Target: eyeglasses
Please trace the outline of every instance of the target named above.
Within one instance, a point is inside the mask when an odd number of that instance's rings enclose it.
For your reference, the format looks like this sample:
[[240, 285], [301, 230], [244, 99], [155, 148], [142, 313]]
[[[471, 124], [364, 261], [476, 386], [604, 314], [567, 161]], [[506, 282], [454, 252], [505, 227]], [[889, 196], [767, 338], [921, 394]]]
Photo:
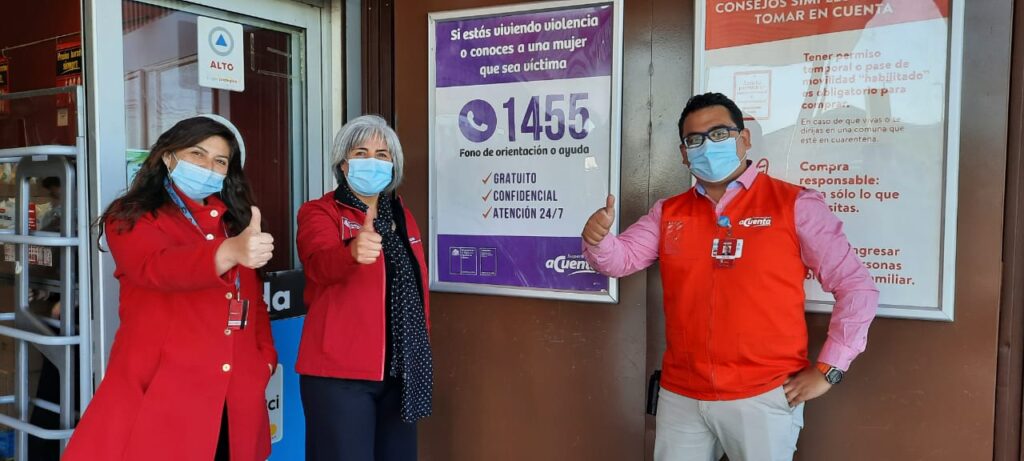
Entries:
[[701, 147], [704, 143], [705, 139], [709, 139], [713, 142], [721, 142], [731, 137], [730, 132], [740, 132], [740, 128], [721, 126], [711, 129], [710, 131], [703, 133], [693, 133], [686, 135], [683, 139], [684, 146], [688, 149], [693, 149]]

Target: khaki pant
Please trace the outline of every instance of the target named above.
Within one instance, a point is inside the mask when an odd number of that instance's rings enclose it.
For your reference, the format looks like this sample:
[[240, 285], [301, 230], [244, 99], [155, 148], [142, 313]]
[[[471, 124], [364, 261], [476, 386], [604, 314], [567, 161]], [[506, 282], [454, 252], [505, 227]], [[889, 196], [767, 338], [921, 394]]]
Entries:
[[791, 461], [795, 451], [799, 432], [803, 425], [803, 403], [794, 408], [789, 408], [782, 386], [750, 398], [727, 401], [700, 401], [676, 394], [665, 389], [660, 389], [656, 420], [655, 461], [718, 461], [724, 453], [729, 456], [730, 461]]

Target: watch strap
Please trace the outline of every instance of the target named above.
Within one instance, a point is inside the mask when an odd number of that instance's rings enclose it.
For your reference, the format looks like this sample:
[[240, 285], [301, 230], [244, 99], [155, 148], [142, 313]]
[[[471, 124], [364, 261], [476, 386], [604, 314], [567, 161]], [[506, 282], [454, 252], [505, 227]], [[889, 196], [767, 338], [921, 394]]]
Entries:
[[844, 371], [827, 363], [819, 362], [814, 366], [818, 371], [822, 373], [828, 383], [833, 385], [837, 384], [843, 379]]

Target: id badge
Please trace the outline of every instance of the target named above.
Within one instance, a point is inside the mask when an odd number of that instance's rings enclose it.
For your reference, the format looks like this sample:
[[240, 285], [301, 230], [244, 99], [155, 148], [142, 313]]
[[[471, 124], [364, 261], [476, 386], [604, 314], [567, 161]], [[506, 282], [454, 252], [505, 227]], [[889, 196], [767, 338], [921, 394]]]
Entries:
[[715, 261], [716, 268], [729, 268], [733, 267], [735, 260], [742, 256], [743, 240], [734, 238], [723, 238], [719, 239], [715, 238], [713, 242], [712, 250], [711, 254]]
[[249, 304], [247, 300], [233, 299], [229, 301], [229, 308], [227, 324], [227, 328], [231, 330], [239, 330], [244, 329], [247, 323]]

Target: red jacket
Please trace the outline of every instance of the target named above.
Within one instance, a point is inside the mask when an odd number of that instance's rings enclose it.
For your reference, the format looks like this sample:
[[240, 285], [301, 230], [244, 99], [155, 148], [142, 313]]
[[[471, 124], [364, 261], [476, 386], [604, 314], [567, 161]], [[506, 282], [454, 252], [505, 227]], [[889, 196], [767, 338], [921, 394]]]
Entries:
[[[304, 296], [308, 309], [298, 353], [296, 370], [299, 374], [326, 377], [383, 381], [385, 352], [386, 285], [385, 264], [382, 256], [373, 265], [358, 264], [352, 256], [348, 243], [356, 237], [365, 218], [365, 213], [335, 200], [333, 191], [303, 205], [298, 212], [297, 248], [306, 279]], [[427, 272], [420, 232], [411, 213], [405, 208], [404, 215], [411, 249], [420, 268], [422, 295], [427, 323], [429, 327], [429, 305], [427, 288]]]
[[[139, 218], [131, 232], [117, 233], [115, 223], [107, 223], [105, 235], [116, 265], [115, 275], [120, 283], [120, 326], [115, 337], [106, 374], [73, 435], [64, 456], [63, 461], [208, 460], [214, 458], [225, 401], [228, 408], [231, 457], [232, 461], [264, 461], [270, 453], [270, 438], [265, 389], [271, 373], [269, 366], [277, 363], [266, 305], [262, 299], [262, 284], [254, 270], [238, 267], [218, 277], [214, 260], [216, 250], [225, 239], [222, 218], [226, 206], [212, 195], [205, 207], [183, 197], [205, 235], [201, 234], [171, 202], [158, 210], [156, 218], [148, 213]], [[250, 301], [249, 324], [244, 330], [227, 331], [227, 294], [235, 292], [234, 275], [240, 272], [242, 297]]]
[[673, 392], [700, 400], [730, 400], [756, 396], [780, 385], [790, 376], [807, 366], [807, 335], [804, 311], [804, 284], [806, 269], [801, 258], [794, 217], [795, 200], [801, 188], [761, 174], [748, 190], [742, 191], [725, 208], [722, 215], [730, 218], [733, 238], [742, 239], [742, 254], [730, 268], [716, 268], [711, 255], [712, 241], [726, 237], [725, 229], [717, 225], [713, 204], [694, 189], [665, 201], [662, 210], [662, 235], [659, 252], [664, 294], [667, 348], [663, 359], [662, 386]]

